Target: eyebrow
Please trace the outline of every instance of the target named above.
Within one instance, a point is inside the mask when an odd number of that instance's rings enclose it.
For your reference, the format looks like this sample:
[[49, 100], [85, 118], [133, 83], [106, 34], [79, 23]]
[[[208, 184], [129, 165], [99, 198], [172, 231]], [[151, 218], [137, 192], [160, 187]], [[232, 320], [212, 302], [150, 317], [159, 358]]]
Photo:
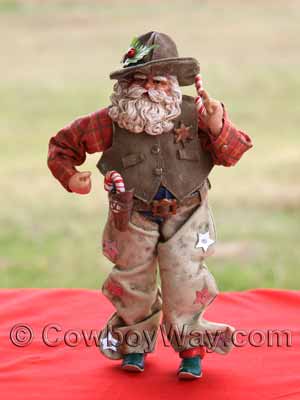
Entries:
[[[133, 77], [135, 78], [133, 79], [147, 79], [147, 75], [146, 75], [142, 73], [138, 72], [136, 73], [135, 73]], [[153, 76], [153, 79], [159, 81], [163, 82], [167, 82], [167, 78], [164, 76], [156, 75], [158, 76]]]
[[135, 73], [134, 76], [135, 79], [147, 79], [147, 76], [141, 73]]
[[167, 78], [164, 76], [154, 76], [153, 79], [159, 81], [167, 82]]

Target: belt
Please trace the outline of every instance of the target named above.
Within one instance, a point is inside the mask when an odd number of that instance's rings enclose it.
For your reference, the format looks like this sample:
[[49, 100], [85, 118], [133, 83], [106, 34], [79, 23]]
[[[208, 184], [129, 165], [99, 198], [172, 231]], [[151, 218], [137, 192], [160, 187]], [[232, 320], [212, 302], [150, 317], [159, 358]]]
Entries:
[[199, 190], [193, 194], [187, 197], [180, 201], [176, 199], [169, 199], [165, 198], [158, 200], [154, 200], [148, 204], [141, 200], [136, 198], [133, 199], [133, 210], [141, 212], [151, 212], [153, 216], [157, 216], [165, 218], [171, 215], [175, 215], [180, 207], [186, 206], [190, 206], [198, 204], [201, 204], [201, 194]]

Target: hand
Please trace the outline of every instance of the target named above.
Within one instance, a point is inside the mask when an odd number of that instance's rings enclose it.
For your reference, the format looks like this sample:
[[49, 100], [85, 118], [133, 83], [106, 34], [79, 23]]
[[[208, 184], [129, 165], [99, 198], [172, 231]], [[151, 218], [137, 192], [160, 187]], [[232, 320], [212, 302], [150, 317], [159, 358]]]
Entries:
[[214, 99], [210, 98], [209, 94], [203, 89], [199, 93], [202, 98], [204, 107], [205, 107], [205, 111], [199, 116], [206, 124], [210, 130], [213, 135], [217, 136], [221, 132], [223, 125], [223, 108], [220, 102]]
[[91, 177], [91, 172], [78, 172], [73, 175], [70, 179], [68, 183], [68, 185], [71, 191], [80, 194], [87, 194], [90, 192], [91, 188], [91, 182], [90, 175]]

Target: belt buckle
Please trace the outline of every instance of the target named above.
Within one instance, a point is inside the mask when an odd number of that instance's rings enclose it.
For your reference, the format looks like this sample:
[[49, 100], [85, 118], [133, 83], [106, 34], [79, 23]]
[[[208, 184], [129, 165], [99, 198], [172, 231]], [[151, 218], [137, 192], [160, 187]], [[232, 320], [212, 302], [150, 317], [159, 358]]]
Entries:
[[153, 216], [165, 217], [176, 214], [177, 206], [177, 200], [175, 199], [163, 199], [159, 200], [153, 200], [151, 212], [152, 212]]

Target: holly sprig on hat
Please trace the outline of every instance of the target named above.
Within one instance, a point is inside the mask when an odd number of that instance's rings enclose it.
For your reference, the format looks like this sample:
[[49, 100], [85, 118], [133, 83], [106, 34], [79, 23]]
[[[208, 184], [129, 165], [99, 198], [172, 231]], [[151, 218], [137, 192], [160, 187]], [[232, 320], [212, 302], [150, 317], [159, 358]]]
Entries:
[[124, 67], [128, 66], [128, 65], [137, 63], [139, 61], [144, 57], [150, 53], [150, 51], [160, 46], [157, 44], [151, 45], [149, 46], [142, 44], [138, 38], [134, 37], [127, 52], [121, 61], [122, 62]]

